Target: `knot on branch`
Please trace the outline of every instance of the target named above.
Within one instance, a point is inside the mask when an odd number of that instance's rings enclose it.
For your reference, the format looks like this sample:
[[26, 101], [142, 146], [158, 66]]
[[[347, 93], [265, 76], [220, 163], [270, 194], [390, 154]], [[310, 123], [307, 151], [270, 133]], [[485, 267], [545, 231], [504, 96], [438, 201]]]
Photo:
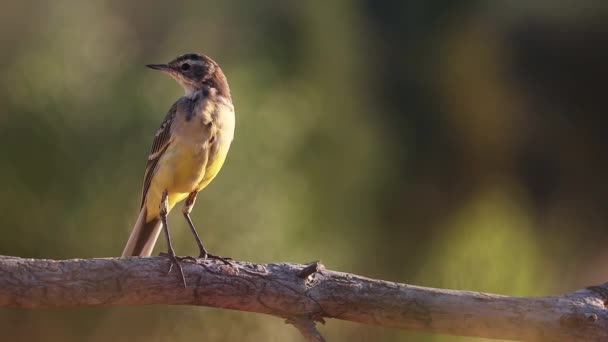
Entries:
[[320, 261], [316, 261], [306, 265], [304, 268], [297, 272], [297, 277], [303, 279], [306, 287], [309, 288], [316, 286], [320, 282], [315, 279], [315, 275], [326, 268], [324, 266]]
[[310, 263], [296, 274], [299, 278], [306, 279], [311, 275], [315, 273], [325, 269], [324, 265], [319, 261], [315, 261], [311, 263]]
[[599, 286], [593, 286], [587, 287], [587, 289], [598, 295], [603, 302], [604, 306], [608, 306], [608, 282], [604, 284]]
[[593, 313], [574, 313], [570, 314], [566, 314], [561, 317], [559, 322], [561, 326], [570, 329], [578, 329], [584, 326], [596, 323], [598, 319], [597, 314]]

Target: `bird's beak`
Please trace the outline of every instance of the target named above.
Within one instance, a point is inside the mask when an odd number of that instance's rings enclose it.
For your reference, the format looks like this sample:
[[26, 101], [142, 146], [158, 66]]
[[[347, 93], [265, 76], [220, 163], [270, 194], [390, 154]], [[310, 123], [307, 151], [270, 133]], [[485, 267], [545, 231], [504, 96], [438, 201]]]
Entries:
[[171, 72], [172, 70], [172, 68], [167, 64], [149, 64], [145, 66], [152, 69], [163, 71], [166, 72]]

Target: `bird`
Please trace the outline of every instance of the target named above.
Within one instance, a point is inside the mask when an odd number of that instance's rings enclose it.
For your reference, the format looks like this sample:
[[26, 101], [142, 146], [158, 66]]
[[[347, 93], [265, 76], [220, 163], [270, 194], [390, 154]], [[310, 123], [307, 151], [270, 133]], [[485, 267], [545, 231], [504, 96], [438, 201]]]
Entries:
[[186, 284], [179, 261], [189, 257], [177, 257], [173, 248], [167, 223], [167, 215], [177, 203], [185, 200], [182, 211], [199, 248], [199, 258], [206, 258], [218, 259], [225, 262], [229, 259], [210, 254], [203, 244], [190, 216], [198, 193], [208, 185], [217, 175], [223, 165], [234, 137], [235, 121], [235, 113], [228, 81], [218, 63], [204, 54], [190, 53], [179, 56], [166, 64], [147, 64], [148, 68], [161, 71], [169, 75], [183, 87], [185, 94], [172, 105], [155, 135], [145, 168], [142, 194], [139, 214], [121, 256], [150, 256], [161, 231], [164, 230], [168, 251], [161, 254], [168, 256], [171, 260], [170, 273], [173, 265], [177, 265], [185, 288]]

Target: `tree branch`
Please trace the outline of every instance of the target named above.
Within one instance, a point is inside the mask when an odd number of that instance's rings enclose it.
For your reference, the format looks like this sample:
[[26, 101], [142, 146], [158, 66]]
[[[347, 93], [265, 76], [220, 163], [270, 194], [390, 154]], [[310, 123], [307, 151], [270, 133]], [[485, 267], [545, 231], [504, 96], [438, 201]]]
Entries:
[[115, 258], [60, 260], [27, 259], [0, 256], [0, 306], [30, 308], [166, 304], [206, 306], [263, 313], [284, 318], [299, 329], [308, 341], [324, 341], [315, 327], [315, 322], [324, 322], [323, 318], [334, 318], [380, 326], [418, 330], [447, 334], [533, 341], [608, 341], [608, 335], [608, 283], [579, 290], [565, 295], [546, 297], [511, 297], [485, 293], [429, 288], [371, 279], [351, 274], [325, 270], [319, 262], [306, 265], [285, 263], [259, 264], [236, 262], [231, 266], [211, 260], [194, 262], [184, 261], [183, 268], [187, 283], [185, 289], [174, 270], [168, 275], [169, 261], [162, 257], [140, 258]]

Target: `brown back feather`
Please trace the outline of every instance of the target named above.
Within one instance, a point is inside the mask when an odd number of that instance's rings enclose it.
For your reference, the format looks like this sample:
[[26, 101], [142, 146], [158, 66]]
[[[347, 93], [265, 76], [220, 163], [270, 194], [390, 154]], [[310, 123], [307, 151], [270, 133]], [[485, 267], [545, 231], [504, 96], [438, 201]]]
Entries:
[[143, 185], [141, 204], [140, 208], [143, 207], [147, 193], [149, 189], [153, 174], [159, 159], [166, 150], [169, 145], [171, 134], [172, 123], [174, 121], [177, 110], [177, 103], [176, 101], [170, 109], [155, 136], [146, 166]]

